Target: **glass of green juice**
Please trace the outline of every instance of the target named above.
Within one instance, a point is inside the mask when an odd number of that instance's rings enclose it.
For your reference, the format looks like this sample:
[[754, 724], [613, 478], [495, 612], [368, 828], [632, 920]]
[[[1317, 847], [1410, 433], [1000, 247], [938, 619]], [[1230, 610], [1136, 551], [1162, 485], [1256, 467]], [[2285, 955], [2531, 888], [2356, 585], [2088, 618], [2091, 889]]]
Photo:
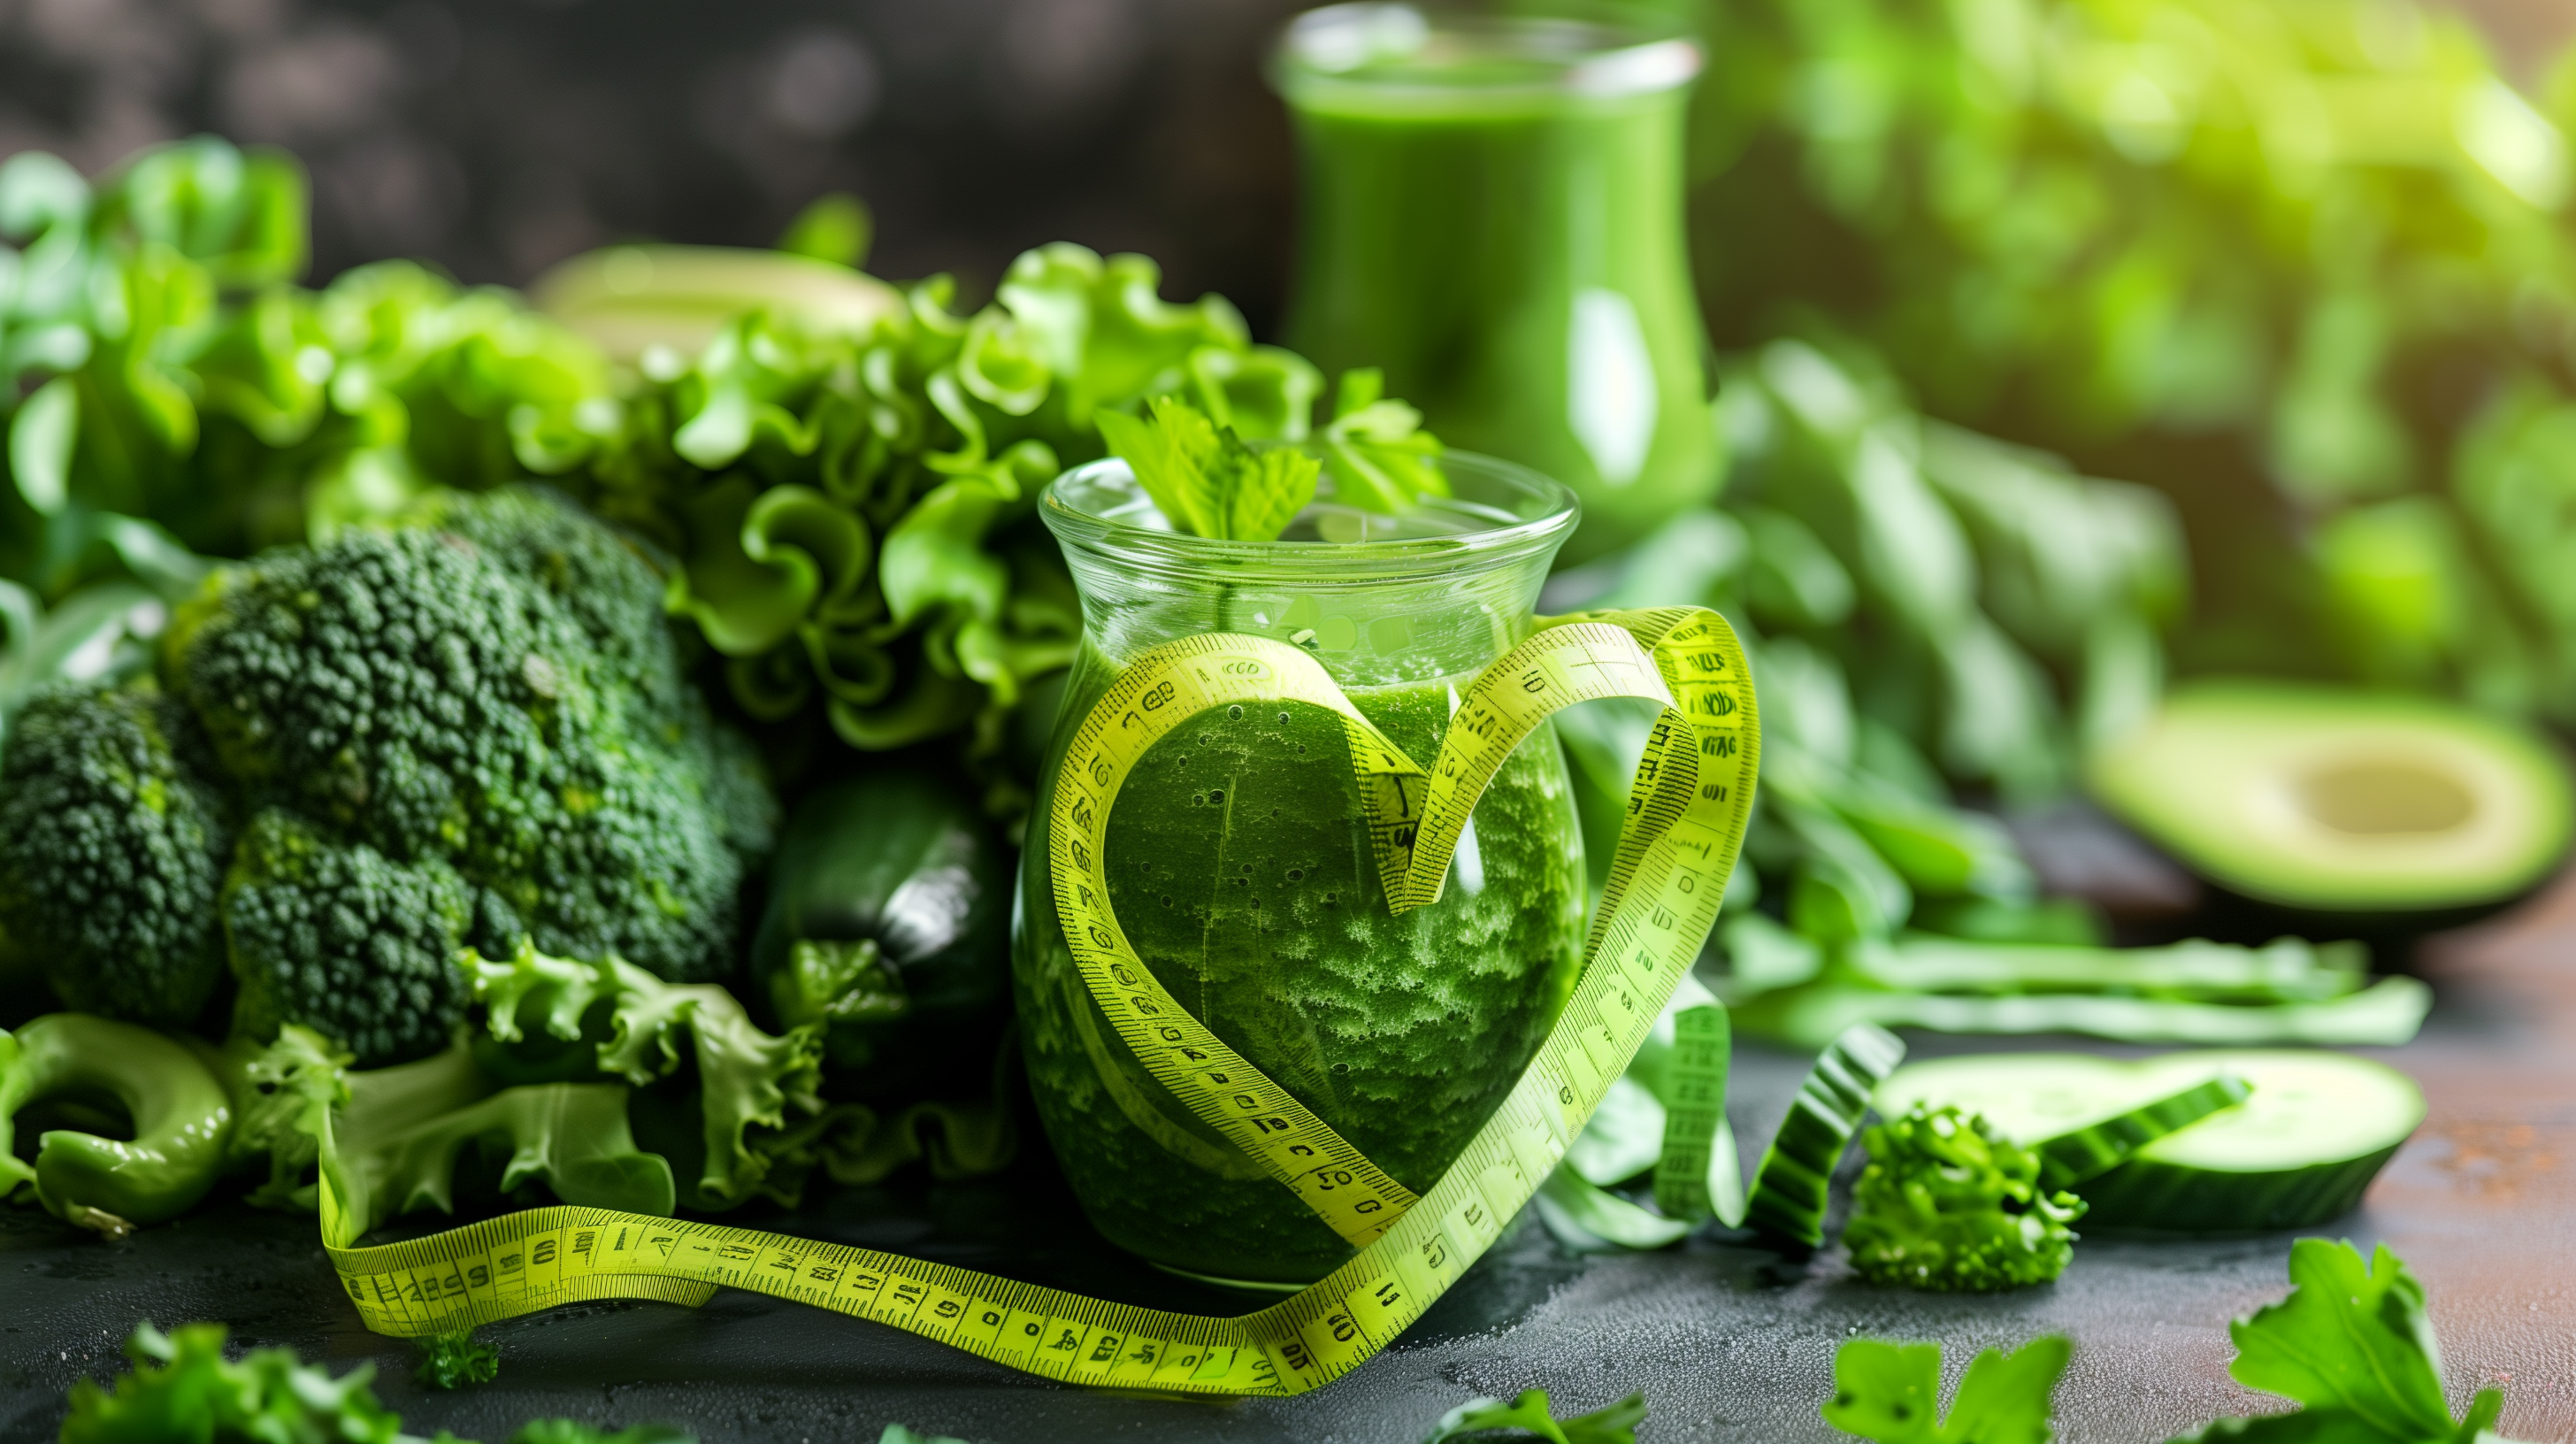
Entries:
[[[1559, 743], [1544, 725], [1517, 749], [1476, 805], [1438, 903], [1392, 916], [1366, 833], [1345, 732], [1333, 712], [1302, 702], [1205, 711], [1153, 746], [1125, 781], [1108, 818], [1105, 862], [1112, 909], [1135, 950], [1175, 1000], [1417, 1194], [1428, 1191], [1504, 1098], [1545, 1036], [1579, 968], [1587, 894], [1582, 844]], [[1297, 1197], [1163, 1088], [1129, 1050], [1087, 991], [1064, 938], [1049, 873], [1048, 818], [1058, 769], [1073, 734], [1129, 661], [1157, 645], [1213, 631], [1257, 635], [1307, 648], [1362, 713], [1419, 764], [1431, 763], [1461, 693], [1490, 662], [1531, 633], [1537, 591], [1579, 512], [1568, 488], [1511, 463], [1452, 452], [1441, 459], [1453, 493], [1395, 517], [1317, 502], [1275, 543], [1211, 540], [1171, 531], [1121, 460], [1098, 461], [1060, 476], [1039, 503], [1081, 593], [1085, 634], [1047, 754], [1022, 859], [1014, 935], [1014, 980], [1032, 1092], [1055, 1153], [1092, 1222], [1113, 1242], [1165, 1268], [1214, 1281], [1298, 1285], [1324, 1276], [1354, 1252]]]
[[1299, 243], [1285, 340], [1328, 372], [1366, 364], [1383, 368], [1389, 392], [1416, 404], [1444, 441], [1521, 462], [1571, 484], [1586, 510], [1582, 533], [1565, 549], [1568, 562], [1623, 544], [1714, 493], [1723, 466], [1707, 403], [1704, 333], [1687, 261], [1683, 213], [1685, 109], [1701, 56], [1689, 38], [1627, 22], [1468, 13], [1407, 4], [1334, 5], [1299, 16], [1281, 38], [1271, 73], [1292, 114], [1301, 159]]

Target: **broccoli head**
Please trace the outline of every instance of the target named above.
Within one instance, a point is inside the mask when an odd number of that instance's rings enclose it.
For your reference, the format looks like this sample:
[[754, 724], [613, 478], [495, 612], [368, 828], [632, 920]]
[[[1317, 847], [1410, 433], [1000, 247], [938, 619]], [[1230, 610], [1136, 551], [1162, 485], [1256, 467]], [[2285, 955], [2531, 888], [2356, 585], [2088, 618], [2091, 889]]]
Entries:
[[62, 1001], [76, 1010], [165, 1027], [186, 1026], [204, 1010], [223, 975], [224, 955], [214, 910], [230, 841], [228, 798], [215, 781], [210, 754], [194, 716], [148, 681], [116, 690], [52, 690], [31, 700], [17, 720], [0, 761], [0, 924], [7, 948], [42, 965]]
[[659, 586], [646, 559], [566, 503], [536, 493], [506, 492], [459, 502], [447, 524], [398, 532], [350, 532], [319, 548], [283, 548], [223, 573], [180, 612], [169, 641], [168, 680], [201, 717], [227, 770], [247, 788], [323, 820], [398, 862], [438, 857], [504, 904], [541, 948], [582, 955], [617, 954], [663, 977], [693, 981], [726, 973], [744, 858], [762, 843], [756, 808], [742, 802], [744, 754], [727, 746], [680, 675], [668, 624], [642, 610]]
[[1854, 1190], [1854, 1212], [1843, 1236], [1854, 1268], [1873, 1284], [1948, 1292], [1993, 1291], [2054, 1280], [2070, 1262], [2075, 1235], [2068, 1226], [2083, 1214], [2084, 1204], [2069, 1192], [2043, 1193], [2038, 1186], [2039, 1156], [1994, 1132], [1981, 1116], [1918, 1104], [1906, 1114], [1867, 1131], [1869, 1161]]
[[422, 1056], [443, 1046], [463, 1017], [469, 994], [454, 959], [473, 937], [476, 892], [441, 858], [396, 862], [366, 844], [338, 842], [293, 812], [275, 808], [260, 812], [242, 834], [224, 887], [222, 915], [239, 992], [235, 1017], [244, 1031], [266, 1038], [290, 1020], [338, 1040], [361, 1059], [392, 1060]]
[[[165, 632], [158, 687], [52, 698], [31, 709], [0, 755], [0, 806], [12, 823], [0, 845], [0, 921], [12, 946], [53, 963], [75, 1005], [126, 1019], [185, 1023], [209, 1000], [227, 953], [242, 987], [237, 1018], [266, 1037], [286, 1021], [312, 1025], [373, 1067], [436, 1051], [460, 1018], [466, 992], [452, 958], [461, 945], [507, 955], [523, 938], [555, 954], [620, 957], [663, 979], [693, 983], [730, 972], [740, 880], [766, 851], [776, 810], [751, 749], [714, 719], [685, 677], [652, 557], [556, 495], [506, 489], [453, 502], [436, 524], [391, 531], [349, 530], [320, 545], [280, 548], [214, 574]], [[236, 840], [226, 820], [259, 819]]]

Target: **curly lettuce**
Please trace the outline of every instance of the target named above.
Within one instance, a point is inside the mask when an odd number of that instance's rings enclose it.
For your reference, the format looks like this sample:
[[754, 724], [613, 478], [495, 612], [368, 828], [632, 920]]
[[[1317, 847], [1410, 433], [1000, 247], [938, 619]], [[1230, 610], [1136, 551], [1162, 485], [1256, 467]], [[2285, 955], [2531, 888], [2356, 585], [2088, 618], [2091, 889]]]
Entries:
[[754, 1025], [740, 1002], [720, 986], [670, 984], [618, 958], [581, 962], [544, 956], [525, 942], [510, 960], [489, 960], [469, 950], [460, 963], [486, 1019], [474, 1053], [493, 1077], [516, 1082], [613, 1078], [638, 1089], [637, 1106], [653, 1120], [644, 1126], [682, 1166], [682, 1201], [694, 1208], [718, 1211], [764, 1194], [793, 1202], [803, 1178], [794, 1163], [813, 1135], [790, 1127], [790, 1110], [805, 1118], [819, 1113], [824, 1030], [812, 1023], [772, 1036]]

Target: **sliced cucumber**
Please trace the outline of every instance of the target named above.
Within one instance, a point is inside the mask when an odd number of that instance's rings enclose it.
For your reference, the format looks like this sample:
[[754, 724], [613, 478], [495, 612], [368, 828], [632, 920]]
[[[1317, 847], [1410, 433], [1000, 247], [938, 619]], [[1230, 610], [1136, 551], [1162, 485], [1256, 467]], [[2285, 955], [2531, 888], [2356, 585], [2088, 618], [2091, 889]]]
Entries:
[[1830, 1180], [1878, 1086], [1902, 1060], [1906, 1046], [1890, 1032], [1871, 1024], [1859, 1024], [1843, 1032], [1818, 1058], [1757, 1169], [1747, 1202], [1746, 1224], [1781, 1241], [1811, 1250], [1821, 1245]]
[[1664, 1068], [1663, 1096], [1669, 1105], [1655, 1165], [1654, 1198], [1663, 1215], [1678, 1218], [1714, 1217], [1729, 1228], [1743, 1223], [1746, 1200], [1734, 1138], [1724, 1110], [1731, 1057], [1731, 1034], [1724, 1005], [1713, 1001], [1680, 1010], [1672, 1016], [1676, 1040]]
[[2234, 1074], [2222, 1073], [2191, 1083], [2133, 1109], [2039, 1144], [2043, 1185], [2052, 1190], [2072, 1189], [2122, 1164], [2150, 1144], [2185, 1127], [2246, 1102], [2252, 1091], [2250, 1084]]
[[[1889, 1113], [1921, 1100], [1982, 1112], [1997, 1128], [2071, 1167], [2084, 1167], [2162, 1124], [2168, 1131], [2144, 1137], [2122, 1160], [2081, 1182], [2088, 1229], [2202, 1233], [2310, 1227], [2348, 1211], [2425, 1114], [2421, 1092], [2402, 1073], [2368, 1060], [2325, 1051], [2209, 1050], [2127, 1063], [2081, 1055], [2009, 1054], [1939, 1060], [1904, 1069], [1881, 1087], [1876, 1106]], [[2230, 1076], [2251, 1086], [2249, 1098], [2175, 1127], [2178, 1117], [2212, 1100], [2211, 1084]]]
[[2258, 1231], [2307, 1227], [2329, 1221], [2356, 1206], [2371, 1181], [2425, 1117], [2424, 1097], [2413, 1081], [2392, 1067], [2334, 1052], [2232, 1050], [2178, 1055], [2157, 1061], [2167, 1083], [2224, 1071], [2246, 1079], [2254, 1090], [2247, 1102], [2149, 1144], [2126, 1162], [2088, 1182], [2081, 1193], [2091, 1205], [2086, 1223], [2093, 1227], [2192, 1233]]
[[1952, 1105], [1983, 1116], [1996, 1130], [2040, 1154], [2043, 1184], [2051, 1190], [2070, 1189], [2116, 1166], [2153, 1141], [2246, 1099], [2249, 1089], [2243, 1079], [2221, 1072], [2176, 1080], [2156, 1071], [2159, 1065], [2126, 1063], [2085, 1055], [2033, 1053], [1968, 1056], [1920, 1063], [1901, 1069], [1878, 1088], [1875, 1103], [1882, 1115], [1897, 1116], [1917, 1102]]

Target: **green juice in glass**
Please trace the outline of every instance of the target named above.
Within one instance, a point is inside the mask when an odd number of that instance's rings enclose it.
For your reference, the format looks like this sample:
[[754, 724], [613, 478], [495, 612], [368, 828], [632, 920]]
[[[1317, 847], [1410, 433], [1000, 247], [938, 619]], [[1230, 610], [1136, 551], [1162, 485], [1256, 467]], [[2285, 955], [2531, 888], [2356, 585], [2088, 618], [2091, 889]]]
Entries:
[[1573, 562], [1633, 539], [1713, 492], [1721, 476], [1701, 360], [1706, 345], [1686, 257], [1682, 208], [1684, 114], [1699, 55], [1689, 43], [1570, 21], [1453, 15], [1396, 5], [1333, 6], [1299, 18], [1281, 43], [1275, 78], [1291, 109], [1301, 154], [1300, 246], [1286, 341], [1326, 369], [1381, 366], [1389, 393], [1418, 405], [1444, 441], [1523, 463], [1570, 484], [1584, 505], [1584, 526], [1564, 557]]
[[[1202, 713], [1156, 744], [1133, 769], [1110, 811], [1105, 854], [1111, 904], [1130, 943], [1174, 998], [1382, 1167], [1418, 1192], [1428, 1190], [1506, 1096], [1553, 1021], [1579, 969], [1587, 891], [1582, 846], [1561, 751], [1546, 727], [1517, 748], [1478, 803], [1438, 903], [1392, 915], [1361, 816], [1343, 725], [1331, 711], [1299, 701]], [[1072, 734], [1129, 657], [1163, 641], [1215, 630], [1304, 638], [1358, 709], [1418, 763], [1432, 762], [1459, 694], [1488, 662], [1528, 633], [1530, 604], [1572, 509], [1497, 543], [1420, 539], [1350, 545], [1217, 543], [1061, 521], [1061, 497], [1078, 472], [1049, 491], [1048, 509], [1084, 594], [1086, 630], [1029, 827], [1015, 930], [1015, 980], [1032, 1090], [1055, 1153], [1093, 1223], [1116, 1244], [1176, 1271], [1225, 1280], [1298, 1284], [1324, 1275], [1354, 1252], [1298, 1199], [1154, 1081], [1092, 1001], [1063, 941], [1045, 860], [1054, 774]], [[1463, 491], [1476, 462], [1461, 457], [1449, 469]]]

